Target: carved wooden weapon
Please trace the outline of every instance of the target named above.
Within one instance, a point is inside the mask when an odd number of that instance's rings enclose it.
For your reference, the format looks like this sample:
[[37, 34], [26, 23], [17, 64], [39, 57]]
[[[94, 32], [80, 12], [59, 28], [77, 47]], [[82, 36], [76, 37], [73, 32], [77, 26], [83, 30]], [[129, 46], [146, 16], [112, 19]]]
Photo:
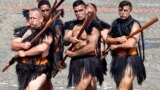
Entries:
[[[128, 39], [139, 33], [145, 29], [153, 24], [158, 21], [158, 18], [156, 17], [154, 18], [150, 21], [148, 22], [140, 28], [127, 37], [127, 39]], [[102, 54], [102, 57], [105, 57], [108, 53], [110, 50], [109, 46]]]

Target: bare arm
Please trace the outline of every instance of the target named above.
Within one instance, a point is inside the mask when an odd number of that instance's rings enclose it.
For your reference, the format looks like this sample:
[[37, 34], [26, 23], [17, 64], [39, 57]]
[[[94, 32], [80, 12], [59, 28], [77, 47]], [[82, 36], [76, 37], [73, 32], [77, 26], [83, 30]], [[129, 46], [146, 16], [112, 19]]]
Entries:
[[23, 43], [23, 41], [22, 43], [23, 39], [19, 37], [12, 39], [11, 44], [11, 49], [14, 51], [25, 50], [29, 48], [30, 48], [31, 44], [28, 42]]
[[105, 39], [106, 43], [110, 44], [123, 43], [127, 41], [126, 36], [123, 36], [114, 38], [109, 35], [107, 35], [106, 40]]
[[73, 32], [74, 31], [70, 30], [65, 34], [64, 39], [64, 43], [65, 45], [69, 45], [70, 43], [74, 44], [78, 43], [79, 40], [75, 37], [74, 38], [72, 34]]
[[[130, 38], [125, 42], [121, 44], [117, 45], [114, 45], [110, 48], [114, 47], [115, 48], [129, 48], [136, 47], [137, 43], [139, 40], [139, 36], [140, 34], [139, 33], [135, 35], [131, 38]], [[131, 34], [140, 28], [141, 27], [137, 24], [139, 23], [135, 23], [134, 22], [133, 27], [130, 34]]]
[[101, 37], [105, 42], [108, 35], [109, 29], [105, 29], [101, 31]]
[[89, 43], [80, 49], [76, 51], [73, 52], [69, 51], [65, 53], [70, 57], [81, 56], [89, 54], [95, 51], [96, 49], [96, 48], [98, 41], [99, 35], [100, 37], [99, 31], [95, 28], [93, 28], [93, 30], [90, 35], [88, 35], [87, 39]]
[[69, 45], [70, 43], [70, 37], [72, 37], [72, 30], [69, 30], [65, 33], [64, 38], [64, 43], [65, 45]]
[[50, 47], [51, 42], [52, 44], [53, 38], [52, 34], [50, 34], [50, 35], [45, 37], [42, 43], [28, 50], [24, 51], [20, 50], [22, 51], [19, 51], [19, 55], [22, 57], [29, 56], [37, 55], [42, 53], [49, 49]]

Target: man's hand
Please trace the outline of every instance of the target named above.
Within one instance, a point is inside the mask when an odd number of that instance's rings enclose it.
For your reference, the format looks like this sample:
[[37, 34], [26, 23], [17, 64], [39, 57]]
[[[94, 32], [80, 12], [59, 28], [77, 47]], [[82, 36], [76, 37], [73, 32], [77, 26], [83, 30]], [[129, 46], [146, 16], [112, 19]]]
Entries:
[[110, 49], [113, 50], [117, 49], [118, 47], [118, 45], [110, 45]]
[[26, 50], [30, 48], [31, 47], [31, 43], [30, 42], [26, 42], [22, 44], [24, 45], [22, 46], [24, 50]]
[[127, 41], [127, 37], [125, 36], [120, 36], [122, 37], [118, 37], [117, 40], [119, 43], [123, 43]]
[[79, 40], [75, 37], [70, 37], [70, 42], [73, 44], [75, 44], [79, 42]]
[[76, 56], [74, 52], [67, 50], [66, 50], [65, 54], [69, 57], [71, 58]]
[[25, 51], [21, 50], [19, 51], [18, 52], [18, 56], [23, 57], [25, 57]]

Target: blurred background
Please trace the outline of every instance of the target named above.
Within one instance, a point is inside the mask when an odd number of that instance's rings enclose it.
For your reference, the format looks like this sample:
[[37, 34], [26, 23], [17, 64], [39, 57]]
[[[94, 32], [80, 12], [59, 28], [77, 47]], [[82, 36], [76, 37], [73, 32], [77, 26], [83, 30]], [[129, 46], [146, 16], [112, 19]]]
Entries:
[[[22, 9], [27, 9], [35, 7], [37, 7], [37, 1], [35, 0], [0, 0], [0, 59], [0, 70], [6, 65], [11, 58], [11, 57], [15, 55], [15, 52], [11, 51], [10, 46], [11, 39], [13, 38], [13, 31], [15, 27], [17, 27], [25, 25], [25, 18], [24, 18], [22, 13]], [[159, 53], [160, 49], [160, 31], [159, 33], [160, 27], [160, 22], [157, 22], [157, 23], [153, 25], [145, 30], [144, 31], [144, 35], [146, 51], [146, 61], [144, 62], [146, 67], [147, 73], [147, 78], [141, 86], [137, 85], [137, 81], [135, 78], [134, 86], [134, 90], [160, 90], [159, 82], [160, 80], [160, 57]], [[142, 25], [149, 21], [153, 18], [156, 17], [160, 18], [160, 0], [128, 0], [132, 2], [133, 6], [133, 10], [132, 15], [135, 19], [139, 20]], [[98, 8], [98, 17], [106, 22], [110, 24], [118, 17], [117, 9], [118, 5], [121, 0], [83, 0], [87, 3], [94, 3]], [[0, 72], [0, 90], [17, 90], [17, 80], [15, 72], [15, 64], [14, 64], [4, 73]], [[68, 67], [59, 73], [58, 73], [56, 77], [51, 79], [52, 80], [55, 90], [72, 90], [75, 88], [67, 88], [67, 83]], [[63, 22], [70, 20], [75, 19], [75, 16], [72, 7], [72, 3], [76, 0], [65, 0], [63, 4], [59, 7], [64, 9], [65, 14], [64, 18], [62, 18]], [[98, 90], [115, 90], [115, 84], [108, 71], [106, 76], [105, 77], [105, 81], [102, 87], [98, 86]], [[106, 58], [107, 58], [108, 65], [108, 69], [109, 69], [110, 59], [111, 59], [109, 54]], [[55, 1], [53, 0], [49, 0], [52, 5]], [[67, 61], [68, 65], [70, 60], [69, 58], [65, 61]]]

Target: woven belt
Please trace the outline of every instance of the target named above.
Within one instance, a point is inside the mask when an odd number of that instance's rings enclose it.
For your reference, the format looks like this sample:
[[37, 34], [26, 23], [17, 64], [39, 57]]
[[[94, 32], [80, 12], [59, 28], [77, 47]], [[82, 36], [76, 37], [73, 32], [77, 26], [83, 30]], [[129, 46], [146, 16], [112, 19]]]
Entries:
[[[42, 57], [44, 58], [37, 58], [35, 64], [36, 65], [43, 65], [47, 63], [48, 63], [48, 61], [47, 57]], [[26, 58], [25, 58], [21, 60], [20, 63], [25, 64], [32, 64], [32, 61]]]
[[132, 55], [136, 55], [138, 53], [136, 48], [131, 48], [129, 49], [119, 49], [114, 51], [113, 55], [121, 56]]

